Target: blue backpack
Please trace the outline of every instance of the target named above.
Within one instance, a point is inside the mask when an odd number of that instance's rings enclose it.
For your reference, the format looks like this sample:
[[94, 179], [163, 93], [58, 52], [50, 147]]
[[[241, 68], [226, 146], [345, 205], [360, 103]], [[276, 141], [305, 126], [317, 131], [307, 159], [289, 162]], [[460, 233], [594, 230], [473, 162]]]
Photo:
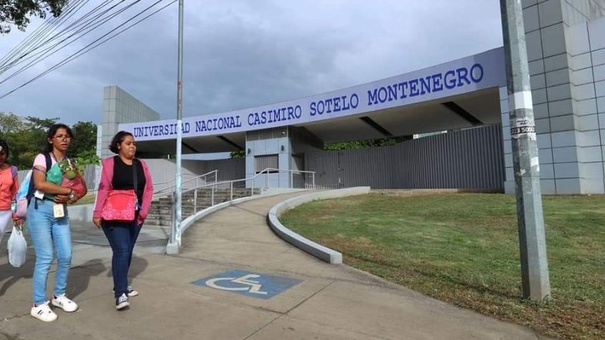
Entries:
[[[22, 182], [20, 187], [16, 195], [16, 210], [15, 212], [18, 218], [25, 219], [27, 214], [27, 208], [36, 190], [32, 178], [33, 169], [29, 170]], [[45, 159], [46, 163], [46, 167], [47, 171], [50, 169], [52, 162], [49, 152], [44, 152]]]

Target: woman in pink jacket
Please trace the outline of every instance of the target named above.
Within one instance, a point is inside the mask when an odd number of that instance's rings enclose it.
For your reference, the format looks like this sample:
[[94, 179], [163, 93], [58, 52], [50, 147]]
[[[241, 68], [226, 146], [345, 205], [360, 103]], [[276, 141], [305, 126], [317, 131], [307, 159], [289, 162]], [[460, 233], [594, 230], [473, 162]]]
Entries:
[[[136, 241], [140, 231], [149, 211], [153, 194], [153, 185], [148, 166], [143, 160], [135, 158], [136, 150], [136, 143], [132, 134], [121, 130], [113, 138], [109, 148], [116, 155], [102, 160], [102, 169], [100, 181], [93, 213], [93, 223], [104, 232], [112, 249], [112, 272], [114, 284], [114, 296], [116, 300], [116, 309], [120, 310], [130, 306], [129, 297], [139, 295], [128, 283], [128, 274]], [[110, 190], [132, 190], [136, 192], [137, 202], [133, 221], [118, 221], [106, 220], [102, 218]]]

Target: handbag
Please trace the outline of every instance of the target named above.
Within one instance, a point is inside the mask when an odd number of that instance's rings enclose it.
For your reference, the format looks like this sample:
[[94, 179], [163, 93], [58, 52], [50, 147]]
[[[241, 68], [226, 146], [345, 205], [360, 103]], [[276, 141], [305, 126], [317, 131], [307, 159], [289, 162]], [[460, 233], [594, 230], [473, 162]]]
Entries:
[[27, 243], [23, 235], [22, 229], [15, 226], [13, 226], [12, 232], [7, 243], [9, 263], [15, 267], [19, 267], [23, 265], [26, 261], [27, 249]]
[[108, 221], [122, 221], [126, 222], [133, 221], [135, 217], [135, 214], [137, 198], [134, 190], [110, 190], [102, 211], [102, 219]]
[[137, 184], [137, 178], [136, 163], [133, 159], [133, 176], [134, 190], [115, 190], [113, 189], [109, 191], [108, 196], [103, 207], [101, 216], [103, 220], [107, 221], [130, 222], [134, 221], [135, 217], [135, 213], [138, 209]]

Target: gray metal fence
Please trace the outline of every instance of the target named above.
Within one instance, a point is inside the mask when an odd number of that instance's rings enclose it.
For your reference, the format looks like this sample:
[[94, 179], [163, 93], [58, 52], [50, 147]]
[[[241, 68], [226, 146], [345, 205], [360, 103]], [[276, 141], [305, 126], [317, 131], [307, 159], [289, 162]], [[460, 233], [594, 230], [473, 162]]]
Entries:
[[318, 187], [333, 188], [361, 186], [370, 186], [375, 189], [390, 189], [449, 188], [490, 191], [504, 191], [505, 171], [502, 138], [502, 130], [500, 125], [491, 125], [419, 138], [391, 146], [339, 151], [322, 151], [305, 154], [306, 170], [317, 172], [316, 182]]

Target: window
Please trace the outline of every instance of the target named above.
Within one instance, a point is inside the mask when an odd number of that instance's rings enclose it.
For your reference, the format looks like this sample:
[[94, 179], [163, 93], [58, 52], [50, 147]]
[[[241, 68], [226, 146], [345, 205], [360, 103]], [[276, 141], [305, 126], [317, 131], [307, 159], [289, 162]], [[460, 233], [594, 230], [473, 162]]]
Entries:
[[271, 173], [277, 173], [278, 165], [278, 156], [279, 155], [275, 154], [273, 155], [269, 155], [255, 156], [255, 173], [258, 173], [268, 168], [274, 169], [268, 172]]

